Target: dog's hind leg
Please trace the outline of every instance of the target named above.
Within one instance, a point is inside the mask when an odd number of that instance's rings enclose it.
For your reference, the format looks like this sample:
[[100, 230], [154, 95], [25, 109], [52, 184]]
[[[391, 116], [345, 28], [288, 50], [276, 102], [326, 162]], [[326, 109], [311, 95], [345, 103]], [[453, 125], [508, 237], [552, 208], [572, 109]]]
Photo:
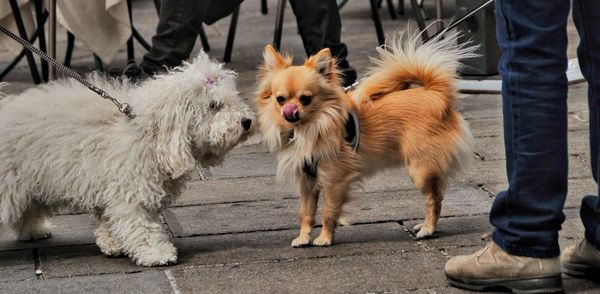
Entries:
[[20, 241], [34, 241], [49, 238], [51, 235], [51, 225], [49, 219], [51, 215], [51, 209], [35, 201], [33, 201], [23, 214], [16, 228], [18, 232], [18, 237]]
[[111, 236], [122, 242], [124, 251], [139, 265], [144, 266], [155, 266], [175, 264], [177, 261], [177, 251], [174, 245], [170, 242], [167, 234], [163, 227], [159, 217], [159, 210], [154, 209], [150, 210], [144, 208], [141, 204], [121, 202], [106, 208], [104, 214], [110, 227]]
[[125, 253], [123, 252], [124, 246], [122, 242], [114, 238], [111, 233], [109, 225], [104, 218], [99, 218], [100, 223], [94, 233], [96, 237], [96, 244], [100, 249], [102, 253], [108, 256], [116, 257], [121, 256]]
[[317, 206], [320, 191], [316, 186], [316, 179], [307, 175], [302, 175], [300, 182], [300, 192], [301, 196], [300, 211], [300, 235], [292, 241], [292, 247], [301, 247], [309, 244], [311, 240], [311, 232], [314, 225]]
[[415, 186], [423, 193], [425, 199], [426, 213], [424, 222], [416, 225], [412, 230], [418, 230], [416, 237], [419, 239], [433, 235], [436, 229], [438, 220], [440, 216], [443, 198], [443, 194], [446, 186], [446, 182], [443, 173], [432, 171], [436, 169], [427, 168], [426, 163], [414, 162], [407, 168]]

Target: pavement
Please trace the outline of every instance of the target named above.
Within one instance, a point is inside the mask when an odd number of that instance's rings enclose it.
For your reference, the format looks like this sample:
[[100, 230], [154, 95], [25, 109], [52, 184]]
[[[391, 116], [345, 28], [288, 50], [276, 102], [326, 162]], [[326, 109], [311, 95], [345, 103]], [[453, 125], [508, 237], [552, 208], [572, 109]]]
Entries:
[[[451, 256], [473, 252], [484, 245], [480, 235], [489, 231], [488, 213], [496, 193], [506, 188], [505, 161], [502, 134], [501, 98], [499, 94], [461, 94], [458, 100], [460, 111], [469, 122], [476, 141], [472, 165], [461, 175], [452, 180], [444, 202], [438, 230], [433, 238], [417, 241], [411, 228], [425, 217], [423, 197], [413, 186], [404, 170], [387, 170], [366, 181], [363, 188], [354, 192], [354, 200], [347, 206], [352, 214], [352, 225], [338, 228], [334, 245], [329, 247], [292, 248], [290, 244], [299, 232], [297, 187], [275, 181], [275, 157], [260, 144], [260, 134], [230, 153], [222, 167], [211, 169], [208, 181], [192, 180], [181, 198], [163, 213], [164, 226], [179, 249], [179, 264], [167, 267], [141, 268], [126, 259], [104, 257], [94, 243], [94, 218], [79, 211], [65, 209], [53, 218], [53, 237], [37, 242], [20, 243], [9, 231], [0, 234], [0, 293], [342, 293], [467, 293], [449, 286], [443, 274], [443, 265]], [[577, 216], [582, 195], [597, 193], [597, 186], [591, 176], [588, 145], [587, 83], [570, 85], [569, 102], [569, 193], [565, 207], [566, 220], [560, 233], [561, 248], [583, 239], [583, 228]], [[256, 71], [262, 47], [272, 41], [276, 0], [269, 1], [269, 15], [261, 15], [259, 1], [250, 0], [243, 3], [232, 62], [226, 65], [238, 72], [240, 94], [248, 101], [252, 101]], [[375, 53], [376, 40], [367, 1], [350, 1], [342, 11], [344, 26], [342, 37], [349, 47], [350, 61], [362, 75], [366, 72], [369, 56]], [[134, 1], [134, 22], [144, 36], [151, 37], [156, 23], [152, 1]], [[301, 59], [304, 54], [291, 11], [288, 7], [284, 29], [283, 49]], [[228, 17], [206, 28], [211, 46], [210, 54], [219, 60], [222, 56], [229, 21]], [[7, 92], [16, 93], [33, 86], [23, 61], [5, 80], [10, 83]], [[600, 283], [563, 276], [566, 293], [600, 293]], [[93, 70], [94, 63], [89, 50], [78, 45], [72, 66], [79, 72]], [[410, 15], [391, 20], [384, 5], [380, 11], [387, 33], [405, 26]], [[577, 39], [571, 24], [569, 57], [573, 57]], [[0, 68], [11, 59], [11, 54], [0, 48]], [[105, 68], [125, 66], [124, 50], [118, 60]], [[144, 51], [137, 45], [136, 50], [138, 62]], [[65, 40], [59, 37], [59, 51], [64, 50]], [[448, 18], [452, 17], [452, 1], [448, 1]]]

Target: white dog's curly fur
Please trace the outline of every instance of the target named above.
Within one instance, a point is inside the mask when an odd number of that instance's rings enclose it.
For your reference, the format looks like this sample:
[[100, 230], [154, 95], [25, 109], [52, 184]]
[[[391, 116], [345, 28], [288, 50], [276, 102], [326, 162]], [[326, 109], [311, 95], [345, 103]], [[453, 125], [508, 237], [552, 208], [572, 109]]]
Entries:
[[74, 80], [63, 80], [27, 90], [18, 95], [9, 95], [0, 101], [0, 227], [11, 227], [18, 232], [20, 240], [33, 240], [47, 238], [50, 234], [48, 218], [61, 206], [72, 206], [95, 214], [100, 222], [95, 232], [97, 244], [106, 255], [129, 255], [138, 265], [149, 266], [170, 264], [177, 262], [177, 252], [163, 228], [159, 213], [176, 198], [184, 187], [187, 174], [195, 169], [197, 163], [203, 166], [213, 166], [221, 163], [226, 152], [245, 139], [254, 131], [254, 113], [239, 99], [235, 84], [235, 74], [209, 59], [203, 52], [194, 61], [172, 71], [136, 86], [124, 81], [109, 80], [93, 74], [89, 78], [91, 82], [132, 106], [136, 118], [130, 121], [111, 103], [101, 98]]

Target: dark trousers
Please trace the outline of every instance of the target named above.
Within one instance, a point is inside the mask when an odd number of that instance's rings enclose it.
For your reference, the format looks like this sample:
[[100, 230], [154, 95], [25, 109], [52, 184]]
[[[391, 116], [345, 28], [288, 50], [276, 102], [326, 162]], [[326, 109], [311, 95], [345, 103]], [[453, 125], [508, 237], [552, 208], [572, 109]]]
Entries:
[[[509, 184], [508, 189], [498, 194], [490, 211], [490, 222], [496, 227], [491, 239], [512, 255], [545, 258], [559, 256], [558, 233], [565, 218], [563, 211], [567, 190], [568, 164], [567, 141], [567, 78], [565, 73], [567, 66], [567, 36], [566, 27], [570, 4], [569, 0], [544, 1], [496, 0], [497, 38], [503, 51], [499, 66], [503, 82], [502, 90], [507, 177]], [[573, 17], [581, 39], [578, 54], [581, 70], [589, 84], [590, 126], [590, 142], [593, 178], [598, 181], [598, 114], [600, 99], [600, 21], [600, 2], [593, 0], [574, 0]], [[581, 217], [586, 229], [586, 239], [600, 248], [600, 203], [597, 196], [587, 196], [582, 200]]]
[[[210, 24], [232, 12], [242, 0], [163, 0], [156, 34], [152, 39], [152, 48], [144, 57], [142, 68], [149, 73], [159, 70], [163, 67], [172, 67], [180, 65], [182, 61], [188, 59], [200, 30], [202, 22]], [[340, 41], [341, 22], [336, 0], [290, 0], [294, 12], [296, 16], [298, 25], [307, 55], [311, 55], [326, 47], [331, 49], [332, 55], [338, 58], [338, 65], [346, 76], [347, 83], [353, 82], [356, 78], [356, 73], [349, 65], [347, 59], [347, 47]]]
[[349, 69], [349, 65], [346, 59], [348, 54], [346, 45], [341, 42], [341, 20], [336, 0], [289, 0], [296, 18], [297, 23], [307, 56], [313, 55], [324, 48], [329, 48], [332, 55], [338, 59], [338, 65], [342, 70]]
[[187, 60], [194, 46], [201, 27], [203, 18], [209, 4], [209, 0], [162, 0], [158, 23], [156, 33], [152, 38], [152, 46], [149, 52], [144, 55], [142, 67], [147, 73], [153, 73], [160, 70], [161, 67], [174, 67], [180, 65], [182, 61]]
[[174, 67], [180, 65], [183, 61], [188, 59], [193, 49], [200, 31], [203, 23], [211, 24], [228, 15], [237, 7], [242, 0], [162, 0], [158, 23], [155, 36], [152, 39], [152, 46], [150, 51], [144, 55], [142, 66], [146, 72], [151, 73], [155, 72], [165, 67]]

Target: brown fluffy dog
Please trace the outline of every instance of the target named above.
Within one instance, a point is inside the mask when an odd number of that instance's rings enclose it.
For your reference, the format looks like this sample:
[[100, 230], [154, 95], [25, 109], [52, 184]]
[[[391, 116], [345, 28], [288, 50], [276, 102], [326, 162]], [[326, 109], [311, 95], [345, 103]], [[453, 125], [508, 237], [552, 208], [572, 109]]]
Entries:
[[[362, 178], [382, 169], [405, 164], [413, 182], [425, 197], [426, 213], [424, 222], [416, 226], [418, 239], [434, 234], [440, 214], [441, 205], [448, 178], [471, 156], [471, 135], [467, 125], [455, 107], [455, 79], [460, 59], [472, 56], [474, 48], [455, 45], [457, 33], [422, 45], [419, 34], [412, 34], [403, 40], [402, 36], [378, 51], [380, 56], [376, 59], [367, 79], [352, 93], [347, 95], [341, 87], [335, 62], [327, 48], [308, 58], [301, 66], [293, 66], [289, 56], [281, 56], [271, 45], [265, 48], [256, 100], [259, 116], [259, 126], [270, 151], [278, 151], [278, 176], [294, 177], [299, 181], [301, 196], [300, 218], [301, 226], [300, 236], [291, 242], [294, 247], [309, 244], [319, 195], [324, 194], [324, 203], [321, 234], [312, 243], [318, 247], [332, 244], [336, 225], [342, 222], [342, 207], [348, 200], [351, 186]], [[344, 138], [349, 134], [345, 126], [351, 111], [357, 114], [361, 129], [358, 147], [355, 151]], [[306, 170], [311, 164], [317, 167], [316, 175]]]

